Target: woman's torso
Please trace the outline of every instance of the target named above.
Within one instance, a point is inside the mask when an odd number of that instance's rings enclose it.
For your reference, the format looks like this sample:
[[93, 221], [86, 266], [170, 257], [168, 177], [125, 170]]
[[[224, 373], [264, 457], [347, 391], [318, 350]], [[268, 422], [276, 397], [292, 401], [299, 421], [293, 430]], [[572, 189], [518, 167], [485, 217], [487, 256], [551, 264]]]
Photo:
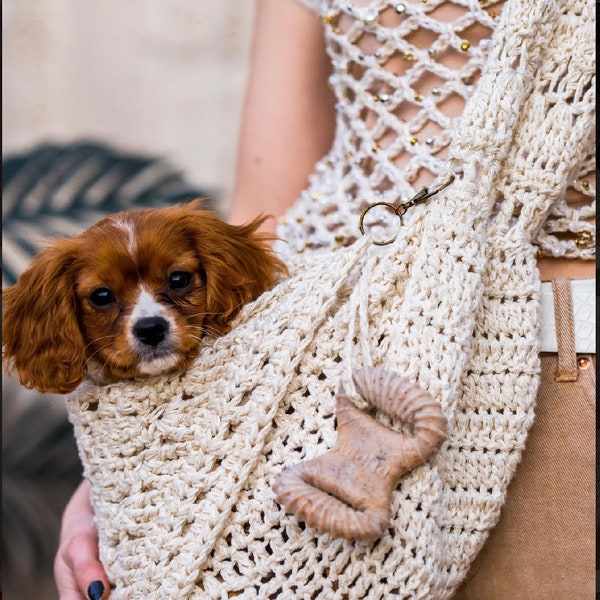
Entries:
[[[283, 254], [347, 245], [360, 236], [358, 224], [361, 212], [373, 202], [404, 203], [447, 169], [447, 157], [454, 130], [464, 107], [474, 91], [485, 63], [492, 36], [502, 8], [502, 2], [472, 0], [461, 3], [430, 0], [351, 2], [332, 0], [328, 2], [304, 2], [313, 5], [323, 23], [333, 70], [330, 81], [336, 95], [337, 128], [331, 152], [318, 163], [307, 188], [279, 225], [279, 236], [287, 241], [277, 248]], [[589, 156], [563, 196], [555, 205], [534, 241], [538, 248], [539, 266], [543, 279], [555, 276], [578, 277], [593, 276], [595, 237], [594, 168], [593, 151], [590, 147]], [[395, 222], [384, 219], [381, 235], [388, 236], [387, 228], [397, 226]]]

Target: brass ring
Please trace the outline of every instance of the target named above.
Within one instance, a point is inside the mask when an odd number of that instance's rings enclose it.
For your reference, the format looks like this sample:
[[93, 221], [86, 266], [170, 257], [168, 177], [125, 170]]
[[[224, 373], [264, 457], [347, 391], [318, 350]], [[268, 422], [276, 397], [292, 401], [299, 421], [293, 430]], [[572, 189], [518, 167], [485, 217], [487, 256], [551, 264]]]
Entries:
[[[455, 173], [450, 173], [448, 180], [432, 191], [428, 187], [424, 187], [408, 201], [397, 206], [387, 202], [378, 202], [368, 205], [366, 209], [361, 213], [359, 223], [359, 228], [362, 235], [365, 235], [364, 224], [364, 219], [369, 210], [375, 207], [384, 206], [391, 209], [398, 216], [401, 228], [403, 224], [403, 216], [409, 207], [420, 203], [436, 195], [454, 182], [456, 178]], [[373, 241], [371, 243], [377, 246], [383, 246], [388, 245], [394, 242], [397, 236], [381, 242]]]
[[[381, 201], [371, 204], [361, 213], [359, 223], [359, 228], [362, 235], [365, 235], [364, 222], [366, 214], [372, 209], [379, 206], [384, 206], [391, 209], [399, 218], [400, 226], [402, 228], [403, 221], [402, 217], [406, 209], [402, 206], [396, 206], [390, 203]], [[397, 236], [394, 236], [393, 238], [380, 242], [373, 240], [371, 244], [378, 246], [383, 246], [391, 244], [394, 242]]]

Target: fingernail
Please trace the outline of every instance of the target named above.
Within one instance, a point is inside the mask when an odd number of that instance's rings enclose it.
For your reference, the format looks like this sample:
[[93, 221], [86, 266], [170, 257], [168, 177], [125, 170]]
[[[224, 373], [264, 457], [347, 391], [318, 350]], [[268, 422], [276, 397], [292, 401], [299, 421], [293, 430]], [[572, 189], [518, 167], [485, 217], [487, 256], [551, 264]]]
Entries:
[[101, 581], [97, 580], [91, 583], [88, 588], [87, 593], [89, 600], [101, 600], [103, 596], [105, 590], [104, 585]]

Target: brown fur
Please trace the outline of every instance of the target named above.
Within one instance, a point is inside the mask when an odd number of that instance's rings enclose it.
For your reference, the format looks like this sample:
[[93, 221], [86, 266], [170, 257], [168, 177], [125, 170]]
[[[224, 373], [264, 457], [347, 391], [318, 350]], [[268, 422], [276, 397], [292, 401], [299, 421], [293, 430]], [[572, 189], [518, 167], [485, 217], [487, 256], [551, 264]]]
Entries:
[[[107, 382], [139, 376], [137, 356], [129, 346], [125, 324], [140, 284], [166, 307], [178, 327], [177, 353], [180, 359], [174, 369], [186, 369], [197, 355], [199, 340], [204, 334], [221, 335], [229, 330], [232, 320], [244, 305], [272, 286], [286, 268], [269, 250], [266, 243], [268, 238], [256, 232], [264, 217], [242, 226], [234, 226], [224, 222], [211, 212], [201, 210], [199, 201], [163, 208], [115, 214], [103, 220], [75, 238], [57, 240], [39, 254], [15, 285], [3, 291], [3, 356], [25, 386], [44, 392], [67, 393], [76, 388], [84, 378], [92, 361], [99, 366], [100, 381]], [[193, 282], [185, 292], [175, 293], [166, 286], [168, 274], [181, 269], [193, 273]], [[91, 305], [88, 299], [91, 292], [99, 287], [111, 288], [117, 299], [116, 305], [100, 310]], [[127, 228], [134, 228], [135, 249], [130, 246]]]

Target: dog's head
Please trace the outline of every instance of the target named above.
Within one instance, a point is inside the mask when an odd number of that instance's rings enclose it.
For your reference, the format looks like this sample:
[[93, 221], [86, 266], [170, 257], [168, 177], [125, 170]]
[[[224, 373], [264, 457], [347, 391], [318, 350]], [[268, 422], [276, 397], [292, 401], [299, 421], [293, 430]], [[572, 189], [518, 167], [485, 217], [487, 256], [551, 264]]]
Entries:
[[256, 232], [264, 218], [242, 226], [229, 225], [210, 212], [201, 210], [198, 201], [166, 208], [127, 212], [111, 215], [75, 238], [57, 240], [39, 254], [15, 285], [3, 291], [3, 355], [23, 385], [47, 392], [66, 393], [76, 388], [87, 374], [102, 383], [186, 369], [197, 355], [200, 340], [204, 335], [218, 336], [228, 331], [232, 320], [244, 305], [272, 286], [285, 267], [267, 248], [265, 237]]

